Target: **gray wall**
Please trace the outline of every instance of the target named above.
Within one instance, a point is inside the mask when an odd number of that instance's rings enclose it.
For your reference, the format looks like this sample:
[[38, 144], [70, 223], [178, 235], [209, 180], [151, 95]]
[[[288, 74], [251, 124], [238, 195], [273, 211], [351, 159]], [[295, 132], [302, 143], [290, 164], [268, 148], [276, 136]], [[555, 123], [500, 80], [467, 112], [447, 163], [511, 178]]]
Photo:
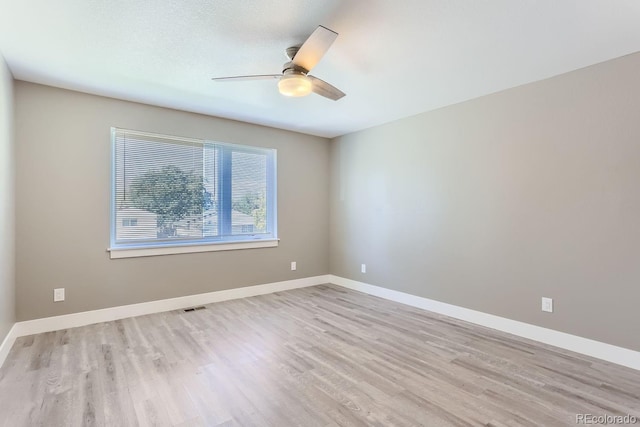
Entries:
[[[17, 81], [15, 86], [16, 106], [16, 249], [17, 319], [23, 320], [252, 285], [328, 274], [328, 227], [329, 143], [326, 139], [237, 122], [95, 96]], [[278, 209], [280, 246], [273, 248], [110, 260], [106, 251], [109, 243], [110, 153], [110, 126], [242, 144], [264, 146], [278, 149]], [[66, 302], [53, 303], [53, 290], [57, 287], [66, 287]], [[290, 271], [290, 261], [297, 261], [297, 271]]]
[[0, 54], [0, 343], [3, 341], [15, 321], [15, 312], [14, 247], [14, 157], [13, 118], [13, 78], [2, 57]]
[[[332, 142], [330, 266], [332, 274], [634, 349], [640, 350], [640, 117], [640, 53], [552, 78], [338, 138]], [[554, 297], [555, 313], [541, 313], [540, 297]], [[360, 274], [360, 263], [367, 263], [367, 274]]]

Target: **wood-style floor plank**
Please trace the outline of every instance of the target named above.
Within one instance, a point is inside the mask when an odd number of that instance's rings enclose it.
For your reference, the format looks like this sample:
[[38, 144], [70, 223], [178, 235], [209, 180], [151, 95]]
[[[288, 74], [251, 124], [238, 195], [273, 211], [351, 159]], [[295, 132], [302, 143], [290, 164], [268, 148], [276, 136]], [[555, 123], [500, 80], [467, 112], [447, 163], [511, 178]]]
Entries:
[[640, 416], [640, 372], [407, 306], [330, 285], [325, 285], [207, 305], [205, 310], [167, 312], [18, 338], [0, 372], [0, 426], [319, 426], [555, 426], [576, 425], [576, 413]]

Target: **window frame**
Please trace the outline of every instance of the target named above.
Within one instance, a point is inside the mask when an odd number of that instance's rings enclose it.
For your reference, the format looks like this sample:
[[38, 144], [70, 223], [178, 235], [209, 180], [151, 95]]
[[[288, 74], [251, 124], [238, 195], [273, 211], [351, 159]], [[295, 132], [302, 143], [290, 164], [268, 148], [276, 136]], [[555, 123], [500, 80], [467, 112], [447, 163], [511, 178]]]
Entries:
[[[202, 139], [184, 137], [112, 127], [111, 132], [110, 221], [110, 245], [107, 250], [111, 259], [216, 251], [277, 247], [279, 242], [277, 227], [277, 150], [273, 148], [235, 144]], [[226, 162], [226, 167], [220, 167], [228, 173], [220, 172], [220, 205], [218, 217], [218, 235], [221, 230], [230, 232], [232, 225], [231, 218], [232, 214], [231, 193], [233, 185], [231, 163], [234, 152], [249, 153], [266, 155], [266, 208], [267, 225], [271, 225], [271, 231], [264, 233], [240, 234], [201, 238], [154, 239], [127, 243], [117, 242], [117, 213], [116, 204], [117, 189], [116, 156], [117, 133], [125, 131], [142, 137], [146, 136], [205, 145], [213, 144], [220, 149], [220, 163]], [[269, 235], [264, 237], [258, 237], [262, 234]]]

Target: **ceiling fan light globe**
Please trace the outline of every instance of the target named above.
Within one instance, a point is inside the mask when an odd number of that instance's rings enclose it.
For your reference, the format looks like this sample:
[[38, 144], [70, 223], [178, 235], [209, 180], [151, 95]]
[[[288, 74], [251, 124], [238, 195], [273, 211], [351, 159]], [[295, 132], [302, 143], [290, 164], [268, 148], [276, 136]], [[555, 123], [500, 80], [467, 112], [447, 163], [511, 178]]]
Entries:
[[312, 92], [312, 80], [303, 74], [288, 74], [290, 75], [285, 75], [279, 80], [278, 85], [279, 91], [282, 95], [292, 97], [300, 97], [308, 95]]

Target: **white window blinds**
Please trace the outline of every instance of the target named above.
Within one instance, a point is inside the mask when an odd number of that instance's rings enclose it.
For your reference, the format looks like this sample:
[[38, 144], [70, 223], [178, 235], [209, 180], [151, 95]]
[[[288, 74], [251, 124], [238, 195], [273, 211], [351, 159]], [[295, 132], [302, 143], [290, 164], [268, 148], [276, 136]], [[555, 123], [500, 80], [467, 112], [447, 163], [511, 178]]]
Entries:
[[114, 128], [112, 132], [113, 162], [111, 247], [115, 249], [234, 242], [276, 238], [276, 150], [154, 134]]

